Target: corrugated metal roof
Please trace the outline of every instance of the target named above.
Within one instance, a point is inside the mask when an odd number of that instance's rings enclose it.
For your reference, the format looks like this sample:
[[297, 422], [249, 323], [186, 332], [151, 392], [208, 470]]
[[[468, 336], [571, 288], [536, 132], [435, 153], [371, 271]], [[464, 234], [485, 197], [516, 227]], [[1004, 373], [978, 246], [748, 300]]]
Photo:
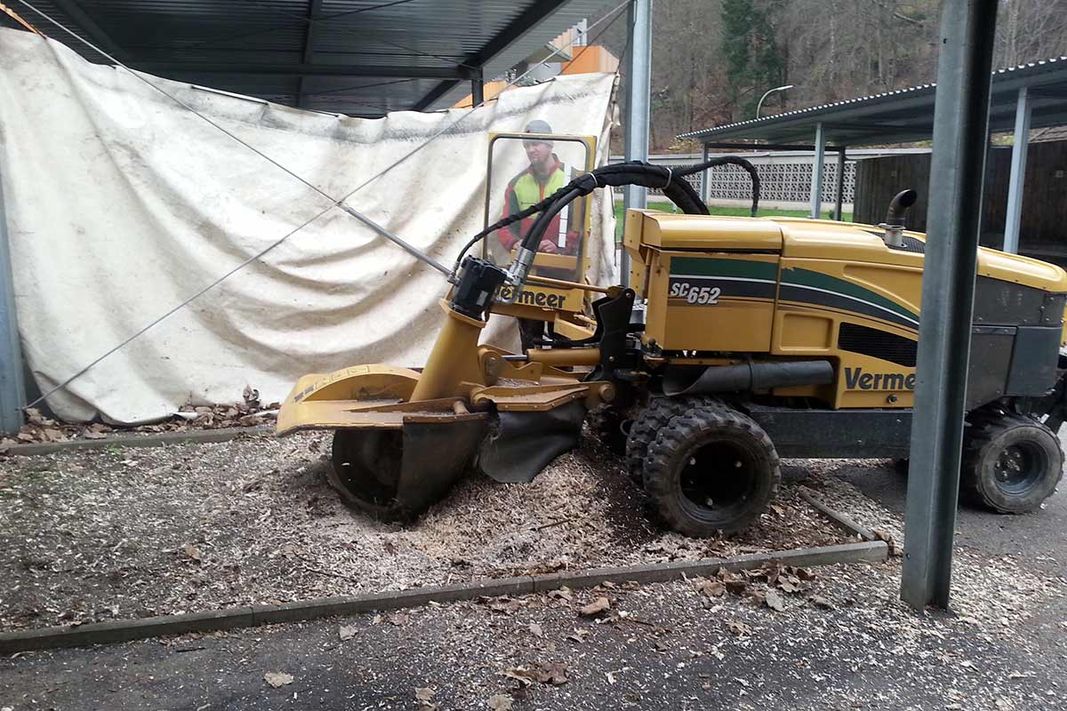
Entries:
[[[388, 110], [442, 108], [470, 93], [470, 76], [480, 66], [486, 81], [498, 77], [584, 18], [596, 18], [617, 5], [619, 0], [31, 0], [33, 5], [130, 66], [165, 77], [307, 108], [364, 116], [379, 116]], [[22, 0], [8, 0], [9, 4], [51, 38], [65, 42], [89, 60], [101, 63], [108, 61], [30, 10]], [[0, 14], [0, 25], [16, 27], [10, 19]]]
[[[714, 142], [757, 140], [771, 144], [810, 144], [814, 139], [815, 126], [822, 122], [828, 143], [841, 146], [873, 145], [929, 139], [932, 133], [936, 84], [924, 84], [919, 86], [841, 101], [682, 134], [678, 138]], [[1019, 88], [1027, 87], [1032, 101], [1032, 129], [1067, 124], [1067, 55], [994, 71], [991, 76], [990, 131], [1010, 131], [1013, 127]]]

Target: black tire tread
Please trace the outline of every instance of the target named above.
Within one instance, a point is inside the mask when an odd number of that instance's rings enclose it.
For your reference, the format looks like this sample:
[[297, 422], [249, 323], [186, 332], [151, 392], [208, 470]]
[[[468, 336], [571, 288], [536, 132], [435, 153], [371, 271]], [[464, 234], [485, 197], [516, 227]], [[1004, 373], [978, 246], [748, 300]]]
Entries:
[[640, 411], [633, 423], [626, 441], [625, 456], [626, 467], [630, 477], [636, 483], [643, 486], [643, 469], [648, 450], [660, 430], [664, 426], [674, 417], [698, 405], [714, 402], [711, 398], [687, 397], [676, 398], [666, 397], [657, 397], [651, 399], [646, 407]]
[[1060, 467], [1053, 490], [1062, 482], [1064, 454], [1059, 438], [1052, 430], [1038, 420], [1027, 416], [1010, 413], [974, 413], [969, 417], [970, 425], [966, 431], [962, 450], [960, 486], [964, 496], [972, 502], [985, 508], [1000, 513], [1019, 513], [1004, 508], [991, 499], [983, 487], [977, 474], [980, 459], [983, 451], [995, 438], [1008, 431], [1020, 426], [1035, 427], [1046, 431], [1055, 443], [1060, 456]]
[[663, 524], [674, 530], [689, 536], [706, 537], [711, 532], [697, 526], [674, 507], [665, 504], [674, 494], [671, 455], [686, 445], [688, 440], [710, 430], [734, 429], [749, 434], [767, 453], [771, 469], [771, 486], [761, 505], [728, 526], [717, 529], [725, 534], [745, 528], [765, 510], [766, 506], [777, 494], [781, 481], [780, 459], [772, 441], [764, 430], [751, 418], [721, 402], [711, 401], [699, 404], [671, 418], [659, 431], [648, 449], [643, 469], [645, 489], [651, 500], [653, 511]]

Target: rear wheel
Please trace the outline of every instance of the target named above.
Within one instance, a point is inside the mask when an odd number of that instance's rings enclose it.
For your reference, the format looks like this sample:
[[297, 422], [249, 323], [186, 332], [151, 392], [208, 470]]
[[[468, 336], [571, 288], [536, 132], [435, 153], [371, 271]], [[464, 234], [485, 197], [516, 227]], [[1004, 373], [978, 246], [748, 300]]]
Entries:
[[403, 433], [399, 430], [337, 430], [334, 435], [332, 450], [332, 467], [327, 474], [328, 481], [346, 505], [383, 521], [395, 521], [408, 519], [407, 513], [396, 501], [397, 490], [400, 477], [403, 454]]
[[687, 536], [707, 537], [717, 533], [738, 531], [748, 526], [764, 511], [776, 492], [781, 476], [778, 455], [769, 437], [751, 418], [723, 404], [712, 403], [692, 408], [684, 414], [673, 417], [660, 431], [649, 448], [644, 467], [644, 484], [654, 510], [667, 526]]
[[1062, 476], [1064, 457], [1058, 438], [1047, 426], [1029, 417], [1013, 414], [977, 415], [968, 431], [965, 440], [962, 460], [961, 485], [964, 491], [979, 504], [999, 513], [1026, 513], [1039, 509], [1042, 502], [1054, 492]]

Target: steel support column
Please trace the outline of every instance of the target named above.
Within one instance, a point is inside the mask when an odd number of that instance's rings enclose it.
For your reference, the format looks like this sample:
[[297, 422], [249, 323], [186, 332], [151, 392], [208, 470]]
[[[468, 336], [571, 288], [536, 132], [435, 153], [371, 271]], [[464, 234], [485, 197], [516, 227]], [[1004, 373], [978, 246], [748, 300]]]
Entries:
[[983, 182], [974, 176], [983, 176], [986, 153], [991, 63], [997, 6], [997, 0], [945, 0], [942, 11], [930, 181], [926, 255], [921, 302], [915, 411], [913, 420], [905, 520], [905, 549], [901, 585], [901, 598], [916, 609], [931, 605], [947, 608], [949, 602], [953, 540], [959, 485], [959, 475]]
[[835, 199], [835, 205], [834, 218], [838, 221], [842, 221], [843, 217], [842, 213], [844, 177], [846, 158], [845, 150], [843, 148], [837, 152]]
[[17, 432], [23, 423], [21, 408], [26, 403], [21, 352], [17, 323], [7, 229], [7, 219], [4, 205], [2, 165], [0, 165], [0, 432], [7, 434]]
[[811, 206], [809, 216], [813, 219], [819, 218], [821, 209], [821, 197], [823, 181], [823, 169], [825, 157], [825, 136], [822, 123], [817, 123], [814, 147], [814, 156], [812, 169], [811, 194], [810, 198]]
[[1009, 187], [1007, 203], [1003, 250], [1012, 253], [1018, 252], [1027, 157], [1031, 115], [1031, 103], [1026, 86], [1019, 89], [1017, 101]]
[[471, 80], [472, 109], [484, 104], [484, 77], [480, 67]]
[[[629, 45], [630, 49], [627, 66], [627, 111], [624, 119], [625, 135], [624, 159], [628, 161], [635, 160], [647, 161], [649, 152], [650, 94], [651, 54], [651, 16], [652, 0], [633, 0], [628, 9]], [[647, 190], [643, 187], [630, 185], [624, 188], [624, 209], [643, 208], [647, 206]], [[621, 281], [625, 285], [629, 285], [629, 257], [623, 248], [620, 260]]]
[[[709, 173], [706, 169], [701, 175], [701, 199], [707, 204], [710, 198], [710, 186]], [[702, 162], [705, 163], [709, 160], [709, 146], [705, 143], [703, 146]]]

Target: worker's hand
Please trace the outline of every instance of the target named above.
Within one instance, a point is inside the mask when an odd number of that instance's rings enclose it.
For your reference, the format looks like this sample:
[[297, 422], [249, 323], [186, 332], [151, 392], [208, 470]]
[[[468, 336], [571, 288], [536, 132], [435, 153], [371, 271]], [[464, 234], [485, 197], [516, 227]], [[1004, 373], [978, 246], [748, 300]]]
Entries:
[[558, 249], [557, 245], [553, 242], [546, 239], [541, 241], [538, 250], [540, 252], [551, 254], [557, 253]]

